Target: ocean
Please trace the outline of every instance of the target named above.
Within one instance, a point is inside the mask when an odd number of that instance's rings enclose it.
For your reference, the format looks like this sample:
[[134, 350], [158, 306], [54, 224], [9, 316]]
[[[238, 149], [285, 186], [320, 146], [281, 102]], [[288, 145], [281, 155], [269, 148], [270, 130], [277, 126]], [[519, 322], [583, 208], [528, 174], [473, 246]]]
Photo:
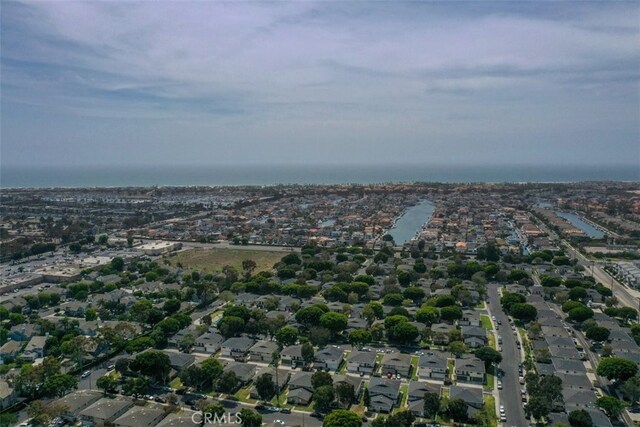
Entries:
[[275, 166], [257, 165], [166, 166], [152, 166], [40, 167], [32, 166], [26, 167], [4, 166], [0, 168], [0, 188], [107, 187], [142, 186], [244, 185], [307, 184], [330, 184], [404, 182], [480, 183], [523, 182], [631, 181], [640, 182], [640, 166], [636, 165], [599, 167], [595, 166], [450, 166], [381, 164], [377, 165], [279, 165]]

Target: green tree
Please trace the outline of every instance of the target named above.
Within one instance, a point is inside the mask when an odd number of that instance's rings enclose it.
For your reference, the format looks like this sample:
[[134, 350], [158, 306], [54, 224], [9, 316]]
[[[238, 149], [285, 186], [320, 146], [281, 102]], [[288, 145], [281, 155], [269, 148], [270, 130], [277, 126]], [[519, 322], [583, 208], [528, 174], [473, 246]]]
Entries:
[[596, 341], [602, 342], [607, 340], [610, 334], [610, 330], [604, 327], [594, 326], [586, 330], [586, 336], [590, 339]]
[[323, 423], [323, 427], [362, 427], [362, 422], [361, 418], [357, 414], [347, 410], [339, 409], [333, 411], [325, 417]]
[[459, 422], [463, 422], [467, 420], [468, 415], [467, 410], [468, 412], [468, 405], [464, 400], [460, 399], [451, 399], [447, 406], [447, 412], [450, 417], [455, 421]]
[[170, 359], [165, 353], [155, 350], [149, 350], [137, 355], [129, 365], [130, 369], [137, 371], [144, 375], [154, 378], [163, 383], [165, 382], [170, 366]]
[[257, 377], [255, 384], [256, 390], [261, 399], [267, 401], [271, 399], [275, 394], [276, 388], [276, 384], [274, 383], [272, 375], [269, 373], [265, 373]]
[[597, 400], [597, 406], [604, 410], [611, 419], [617, 419], [620, 415], [624, 409], [625, 405], [622, 401], [614, 397], [610, 396], [603, 396]]
[[429, 326], [438, 321], [440, 314], [437, 308], [429, 306], [423, 306], [416, 312], [415, 316], [415, 320], [419, 322], [427, 324]]
[[344, 314], [333, 312], [329, 312], [324, 314], [320, 318], [320, 325], [324, 328], [328, 329], [334, 335], [339, 333], [344, 330], [347, 326], [348, 322], [348, 318]]
[[535, 320], [537, 316], [537, 309], [532, 305], [524, 303], [516, 303], [511, 306], [509, 313], [515, 318], [524, 322], [529, 322]]
[[398, 344], [406, 345], [414, 341], [420, 334], [418, 328], [412, 324], [407, 322], [402, 322], [394, 327], [392, 337], [393, 341], [400, 343]]
[[502, 357], [501, 353], [492, 348], [488, 346], [484, 346], [475, 350], [475, 354], [477, 358], [485, 362], [485, 366], [488, 368], [491, 364], [498, 364], [502, 361]]
[[633, 404], [639, 400], [640, 400], [640, 378], [634, 376], [626, 380], [621, 387], [621, 391], [623, 394], [623, 396]]
[[285, 326], [278, 330], [275, 336], [276, 340], [280, 345], [284, 347], [292, 345], [296, 343], [298, 338], [298, 331], [296, 328], [289, 326]]
[[309, 329], [308, 339], [311, 343], [319, 347], [323, 347], [329, 343], [331, 338], [331, 331], [325, 328], [321, 327], [313, 327]]
[[314, 360], [315, 352], [312, 344], [308, 342], [306, 342], [302, 344], [301, 351], [301, 355], [305, 365], [310, 365]]
[[73, 376], [66, 374], [55, 374], [45, 380], [43, 387], [44, 393], [49, 396], [54, 397], [61, 397], [65, 395], [71, 391], [77, 388], [77, 380]]
[[105, 395], [109, 392], [112, 392], [116, 390], [118, 385], [118, 381], [109, 375], [104, 375], [99, 378], [96, 382], [97, 388], [102, 389]]
[[179, 300], [175, 299], [170, 299], [164, 302], [163, 309], [168, 315], [170, 315], [179, 311], [181, 304]]
[[352, 384], [343, 381], [336, 383], [335, 387], [336, 399], [343, 407], [348, 408], [350, 404], [356, 399], [354, 387]]
[[223, 316], [218, 325], [219, 330], [225, 338], [233, 337], [238, 335], [244, 331], [245, 322], [242, 318], [234, 316]]
[[442, 320], [448, 321], [452, 321], [461, 319], [463, 314], [460, 308], [461, 307], [453, 306], [448, 306], [441, 308], [440, 312], [440, 316]]
[[335, 392], [333, 387], [329, 385], [325, 385], [315, 389], [313, 397], [315, 402], [314, 407], [315, 410], [323, 413], [329, 411], [331, 406], [335, 399]]
[[88, 308], [85, 312], [85, 320], [88, 321], [93, 321], [97, 320], [98, 317], [97, 312], [96, 310], [92, 308]]
[[241, 419], [241, 427], [260, 427], [262, 424], [262, 415], [254, 411], [249, 409], [244, 408], [240, 410], [239, 415]]
[[434, 419], [438, 411], [440, 404], [440, 399], [438, 394], [433, 392], [427, 392], [424, 397], [424, 411], [427, 418]]
[[352, 346], [362, 346], [370, 343], [373, 339], [372, 335], [370, 331], [366, 330], [357, 329], [350, 332], [349, 337], [349, 341]]
[[318, 371], [312, 374], [311, 381], [314, 391], [324, 386], [333, 386], [333, 381], [332, 377], [329, 373], [322, 371]]
[[223, 372], [217, 382], [217, 391], [224, 393], [233, 393], [237, 388], [239, 384], [239, 381], [236, 375], [233, 371], [226, 371], [228, 372]]
[[448, 345], [448, 351], [455, 355], [456, 359], [462, 356], [467, 350], [467, 345], [460, 341], [456, 341], [451, 343]]
[[637, 365], [632, 361], [627, 359], [616, 357], [609, 357], [607, 358], [602, 358], [597, 369], [597, 374], [605, 377], [610, 380], [624, 381], [636, 375], [638, 371]]
[[595, 316], [593, 310], [587, 307], [577, 307], [572, 309], [568, 313], [569, 318], [573, 321], [578, 322], [582, 322]]
[[569, 421], [571, 427], [593, 427], [593, 422], [591, 417], [586, 410], [581, 409], [579, 410], [575, 410], [570, 412], [568, 417]]
[[530, 399], [525, 408], [528, 414], [532, 416], [537, 419], [544, 419], [551, 411], [551, 402], [544, 396], [536, 394], [531, 395]]

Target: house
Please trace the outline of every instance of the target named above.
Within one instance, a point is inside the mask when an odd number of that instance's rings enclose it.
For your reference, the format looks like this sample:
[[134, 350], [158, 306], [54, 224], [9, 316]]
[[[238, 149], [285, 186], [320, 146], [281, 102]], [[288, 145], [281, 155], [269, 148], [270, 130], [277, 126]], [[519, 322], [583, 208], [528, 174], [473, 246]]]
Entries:
[[443, 380], [447, 377], [448, 369], [448, 355], [446, 352], [435, 350], [430, 350], [421, 355], [418, 364], [418, 368], [419, 378], [422, 380], [430, 379]]
[[442, 385], [416, 381], [410, 381], [407, 394], [407, 404], [410, 411], [417, 417], [424, 417], [424, 397], [427, 392], [434, 393], [440, 397]]
[[289, 381], [289, 391], [286, 402], [297, 405], [308, 405], [312, 398], [313, 394], [313, 388], [311, 380], [312, 374], [311, 372], [299, 371], [292, 376]]
[[18, 341], [12, 341], [10, 340], [0, 347], [0, 360], [1, 358], [4, 364], [6, 361], [12, 359], [16, 357], [22, 347], [23, 343]]
[[[276, 374], [275, 368], [271, 367], [265, 367], [256, 373], [255, 377], [256, 379], [265, 374], [271, 374], [274, 384], [277, 380], [279, 391], [282, 392], [288, 383], [290, 375], [290, 371], [285, 369], [278, 369]], [[254, 385], [251, 390], [250, 395], [251, 399], [260, 399], [260, 398]]]
[[202, 418], [200, 418], [201, 413], [189, 410], [183, 410], [178, 413], [171, 413], [158, 423], [155, 427], [194, 427], [194, 419], [198, 421]]
[[395, 353], [387, 353], [383, 356], [381, 373], [386, 374], [390, 373], [395, 374], [399, 374], [404, 377], [408, 377], [410, 373], [411, 369], [411, 356], [407, 354], [399, 353], [393, 352]]
[[579, 360], [556, 358], [558, 357], [552, 357], [551, 360], [554, 368], [556, 372], [560, 373], [571, 374], [586, 374], [587, 371], [585, 367], [583, 362]]
[[273, 357], [273, 353], [277, 351], [279, 347], [277, 343], [273, 341], [261, 340], [256, 343], [249, 349], [250, 357], [252, 361], [271, 362]]
[[468, 310], [463, 310], [463, 314], [461, 319], [458, 321], [459, 325], [479, 327], [482, 326], [479, 312], [474, 310], [466, 309]]
[[169, 357], [170, 363], [170, 367], [175, 370], [179, 372], [193, 364], [195, 361], [195, 356], [190, 354], [180, 353], [172, 351], [165, 350], [162, 352]]
[[14, 388], [5, 381], [0, 379], [0, 410], [3, 410], [12, 406], [17, 402], [17, 395]]
[[9, 330], [8, 338], [15, 341], [29, 341], [29, 339], [37, 334], [39, 327], [33, 324], [21, 324], [15, 325]]
[[483, 389], [465, 386], [451, 385], [449, 392], [449, 399], [462, 399], [468, 406], [467, 415], [470, 417], [474, 417], [477, 412], [483, 408]]
[[471, 326], [461, 326], [461, 332], [464, 339], [464, 343], [473, 348], [476, 348], [485, 345], [487, 341], [487, 334], [486, 329], [481, 327]]
[[398, 380], [389, 379], [380, 377], [373, 377], [369, 384], [368, 390], [370, 398], [369, 410], [379, 412], [390, 413], [397, 404], [398, 404], [400, 396], [400, 388], [401, 382]]
[[240, 386], [244, 386], [250, 382], [253, 378], [257, 366], [242, 362], [230, 361], [224, 368], [224, 372], [233, 372], [238, 380]]
[[225, 341], [221, 345], [221, 355], [225, 357], [233, 358], [234, 360], [239, 361], [246, 362], [249, 356], [249, 350], [255, 342], [253, 339], [243, 336], [239, 337], [232, 337]]
[[44, 353], [44, 349], [47, 338], [46, 336], [33, 336], [29, 341], [25, 347], [23, 352], [21, 358], [26, 361], [34, 361], [35, 359], [43, 357]]
[[297, 345], [292, 345], [284, 348], [281, 353], [281, 360], [283, 364], [295, 367], [298, 366], [304, 366], [305, 363], [302, 357], [302, 343]]
[[596, 408], [595, 404], [597, 397], [592, 390], [588, 390], [572, 388], [564, 388], [563, 386], [562, 393], [563, 399], [565, 406], [566, 413], [579, 409]]
[[221, 345], [224, 341], [224, 337], [222, 335], [215, 333], [207, 333], [200, 336], [195, 340], [194, 345], [194, 351], [199, 352], [210, 354], [215, 354], [221, 349]]
[[360, 394], [364, 389], [365, 382], [363, 378], [354, 376], [344, 375], [340, 375], [338, 374], [333, 376], [333, 382], [334, 386], [340, 383], [345, 383], [349, 384], [353, 386], [355, 399], [357, 401]]
[[456, 379], [460, 382], [465, 382], [479, 384], [484, 384], [485, 380], [485, 366], [484, 362], [474, 356], [464, 356], [459, 359], [455, 359], [455, 367]]
[[314, 367], [322, 369], [326, 369], [330, 370], [337, 371], [340, 365], [344, 359], [344, 353], [342, 349], [338, 347], [334, 346], [327, 346], [320, 350], [315, 353]]
[[76, 420], [80, 412], [98, 400], [102, 398], [103, 394], [97, 391], [81, 390], [68, 394], [55, 402], [66, 409], [61, 415], [61, 417], [70, 423], [74, 423]]
[[97, 427], [103, 427], [107, 425], [111, 425], [113, 421], [122, 415], [133, 406], [133, 402], [127, 399], [121, 398], [101, 398], [78, 413], [78, 414], [83, 421], [91, 424]]
[[148, 405], [146, 406], [135, 406], [131, 408], [113, 422], [114, 427], [151, 427], [155, 426], [165, 417], [166, 413], [163, 407], [159, 405]]
[[371, 374], [374, 372], [376, 365], [376, 353], [372, 352], [367, 352], [355, 350], [350, 353], [348, 360], [348, 372], [355, 373], [359, 373], [363, 372], [366, 374]]

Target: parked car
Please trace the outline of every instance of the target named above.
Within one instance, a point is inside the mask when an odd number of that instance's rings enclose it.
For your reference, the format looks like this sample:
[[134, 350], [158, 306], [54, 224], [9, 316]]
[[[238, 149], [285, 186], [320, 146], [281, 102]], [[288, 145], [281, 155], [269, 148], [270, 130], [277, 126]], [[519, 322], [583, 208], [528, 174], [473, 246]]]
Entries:
[[81, 375], [81, 379], [82, 377], [83, 379], [88, 377], [92, 374], [91, 373], [90, 371], [86, 371]]

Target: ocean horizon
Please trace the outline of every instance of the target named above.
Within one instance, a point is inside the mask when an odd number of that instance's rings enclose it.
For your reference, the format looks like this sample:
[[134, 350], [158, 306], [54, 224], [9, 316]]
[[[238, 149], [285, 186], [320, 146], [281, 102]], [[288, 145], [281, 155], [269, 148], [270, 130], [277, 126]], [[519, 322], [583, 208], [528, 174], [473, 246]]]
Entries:
[[3, 166], [0, 170], [0, 188], [49, 188], [179, 186], [224, 186], [298, 184], [363, 184], [401, 182], [481, 183], [549, 183], [595, 181], [619, 181], [640, 182], [640, 169], [637, 165], [605, 166], [534, 166], [512, 165], [481, 166], [405, 165], [396, 164], [382, 165], [239, 165], [185, 166], [94, 166], [73, 167]]

